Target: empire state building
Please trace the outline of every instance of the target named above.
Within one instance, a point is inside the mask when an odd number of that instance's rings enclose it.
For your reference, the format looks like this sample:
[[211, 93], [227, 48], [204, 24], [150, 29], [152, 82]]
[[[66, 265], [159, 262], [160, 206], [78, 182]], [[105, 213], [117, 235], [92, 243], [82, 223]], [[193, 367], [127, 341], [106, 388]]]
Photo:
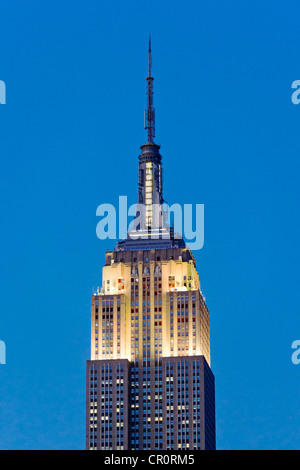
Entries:
[[138, 166], [138, 204], [142, 208], [136, 216], [136, 221], [126, 239], [118, 241], [114, 250], [106, 252], [102, 276], [102, 289], [92, 296], [91, 309], [91, 360], [87, 360], [86, 387], [86, 448], [94, 450], [215, 450], [215, 401], [214, 376], [210, 367], [210, 329], [209, 312], [200, 289], [200, 283], [194, 256], [182, 238], [176, 237], [172, 228], [168, 225], [164, 211], [157, 212], [153, 209], [164, 204], [162, 189], [162, 159], [159, 145], [155, 144], [155, 110], [153, 106], [153, 78], [151, 74], [151, 43], [149, 43], [147, 87], [148, 91], [148, 105], [145, 114], [145, 127], [147, 131], [147, 141], [141, 148]]

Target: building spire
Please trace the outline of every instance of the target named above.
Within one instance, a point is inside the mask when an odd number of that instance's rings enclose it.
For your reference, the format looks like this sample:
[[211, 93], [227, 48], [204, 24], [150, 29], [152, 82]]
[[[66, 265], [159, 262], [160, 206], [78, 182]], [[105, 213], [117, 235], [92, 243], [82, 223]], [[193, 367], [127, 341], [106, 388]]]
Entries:
[[151, 65], [152, 60], [151, 53], [152, 52], [151, 49], [151, 36], [149, 33], [149, 42], [148, 59], [148, 75], [150, 78], [151, 74], [151, 67], [152, 63]]
[[148, 62], [148, 75], [146, 78], [147, 82], [147, 86], [148, 104], [147, 110], [145, 112], [145, 122], [144, 126], [147, 131], [148, 136], [147, 143], [154, 143], [155, 131], [155, 110], [153, 106], [153, 82], [154, 78], [151, 75], [152, 56], [151, 45], [151, 37], [149, 34], [149, 39]]

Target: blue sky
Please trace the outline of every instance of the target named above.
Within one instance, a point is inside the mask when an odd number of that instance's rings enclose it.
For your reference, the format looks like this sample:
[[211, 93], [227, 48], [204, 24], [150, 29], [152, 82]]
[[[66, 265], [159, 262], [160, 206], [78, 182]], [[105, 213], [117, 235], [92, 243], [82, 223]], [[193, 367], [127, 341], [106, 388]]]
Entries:
[[83, 449], [85, 444], [85, 362], [90, 356], [90, 298], [93, 286], [100, 285], [105, 250], [114, 246], [113, 242], [100, 241], [96, 236], [96, 208], [101, 202], [117, 203], [119, 195], [127, 195], [130, 203], [136, 202], [139, 146], [144, 143], [143, 112], [146, 105], [146, 86], [148, 33], [152, 35], [153, 65], [157, 136], [163, 157], [164, 173], [164, 195], [169, 203], [203, 203], [205, 207], [205, 243], [203, 249], [195, 253], [201, 284], [211, 315], [211, 342], [212, 368], [216, 377], [217, 445], [219, 449], [296, 449], [300, 447], [299, 425], [300, 367], [291, 363], [291, 343], [300, 337], [299, 306], [299, 203], [300, 107], [291, 103], [291, 83], [300, 78], [299, 45], [299, 2], [273, 0], [242, 2], [237, 0], [175, 1], [40, 1], [3, 0], [1, 4], [0, 57], [0, 77], [7, 85], [7, 104], [0, 107], [0, 204], [1, 210], [0, 337], [7, 345], [7, 364], [0, 366], [0, 449]]

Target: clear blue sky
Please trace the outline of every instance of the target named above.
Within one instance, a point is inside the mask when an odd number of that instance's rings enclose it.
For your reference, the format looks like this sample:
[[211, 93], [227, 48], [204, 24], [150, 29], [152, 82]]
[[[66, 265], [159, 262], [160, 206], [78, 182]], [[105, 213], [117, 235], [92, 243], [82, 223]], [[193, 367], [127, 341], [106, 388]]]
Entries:
[[7, 104], [0, 107], [0, 191], [1, 219], [0, 339], [7, 344], [7, 364], [0, 367], [0, 449], [83, 449], [85, 444], [85, 362], [90, 356], [90, 298], [93, 286], [100, 285], [105, 250], [115, 245], [96, 238], [96, 207], [103, 202], [117, 203], [119, 195], [127, 195], [131, 204], [136, 201], [139, 146], [144, 143], [143, 114], [146, 103], [147, 44], [149, 31], [152, 36], [154, 86], [157, 123], [157, 143], [161, 144], [164, 169], [164, 194], [168, 202], [205, 203], [205, 246], [195, 254], [202, 287], [211, 315], [211, 339], [212, 367], [216, 377], [217, 443], [219, 449], [300, 449], [300, 367], [291, 363], [291, 343], [300, 337], [299, 306], [299, 209], [300, 107], [291, 103], [291, 83], [300, 78], [300, 8], [298, 0], [271, 0], [141, 1], [39, 1], [3, 0], [1, 4], [0, 55], [0, 77], [7, 85]]

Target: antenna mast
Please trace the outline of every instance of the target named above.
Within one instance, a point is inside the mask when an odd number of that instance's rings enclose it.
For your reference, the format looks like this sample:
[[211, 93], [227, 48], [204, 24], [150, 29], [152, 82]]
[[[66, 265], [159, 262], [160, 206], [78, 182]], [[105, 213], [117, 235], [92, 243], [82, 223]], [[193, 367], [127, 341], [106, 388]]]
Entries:
[[147, 90], [148, 100], [148, 106], [145, 112], [145, 122], [144, 126], [146, 130], [147, 128], [148, 138], [147, 143], [154, 143], [155, 131], [155, 110], [153, 106], [153, 82], [154, 78], [151, 75], [152, 56], [151, 52], [151, 37], [149, 34], [149, 40], [148, 63], [148, 76], [146, 77], [148, 92]]

